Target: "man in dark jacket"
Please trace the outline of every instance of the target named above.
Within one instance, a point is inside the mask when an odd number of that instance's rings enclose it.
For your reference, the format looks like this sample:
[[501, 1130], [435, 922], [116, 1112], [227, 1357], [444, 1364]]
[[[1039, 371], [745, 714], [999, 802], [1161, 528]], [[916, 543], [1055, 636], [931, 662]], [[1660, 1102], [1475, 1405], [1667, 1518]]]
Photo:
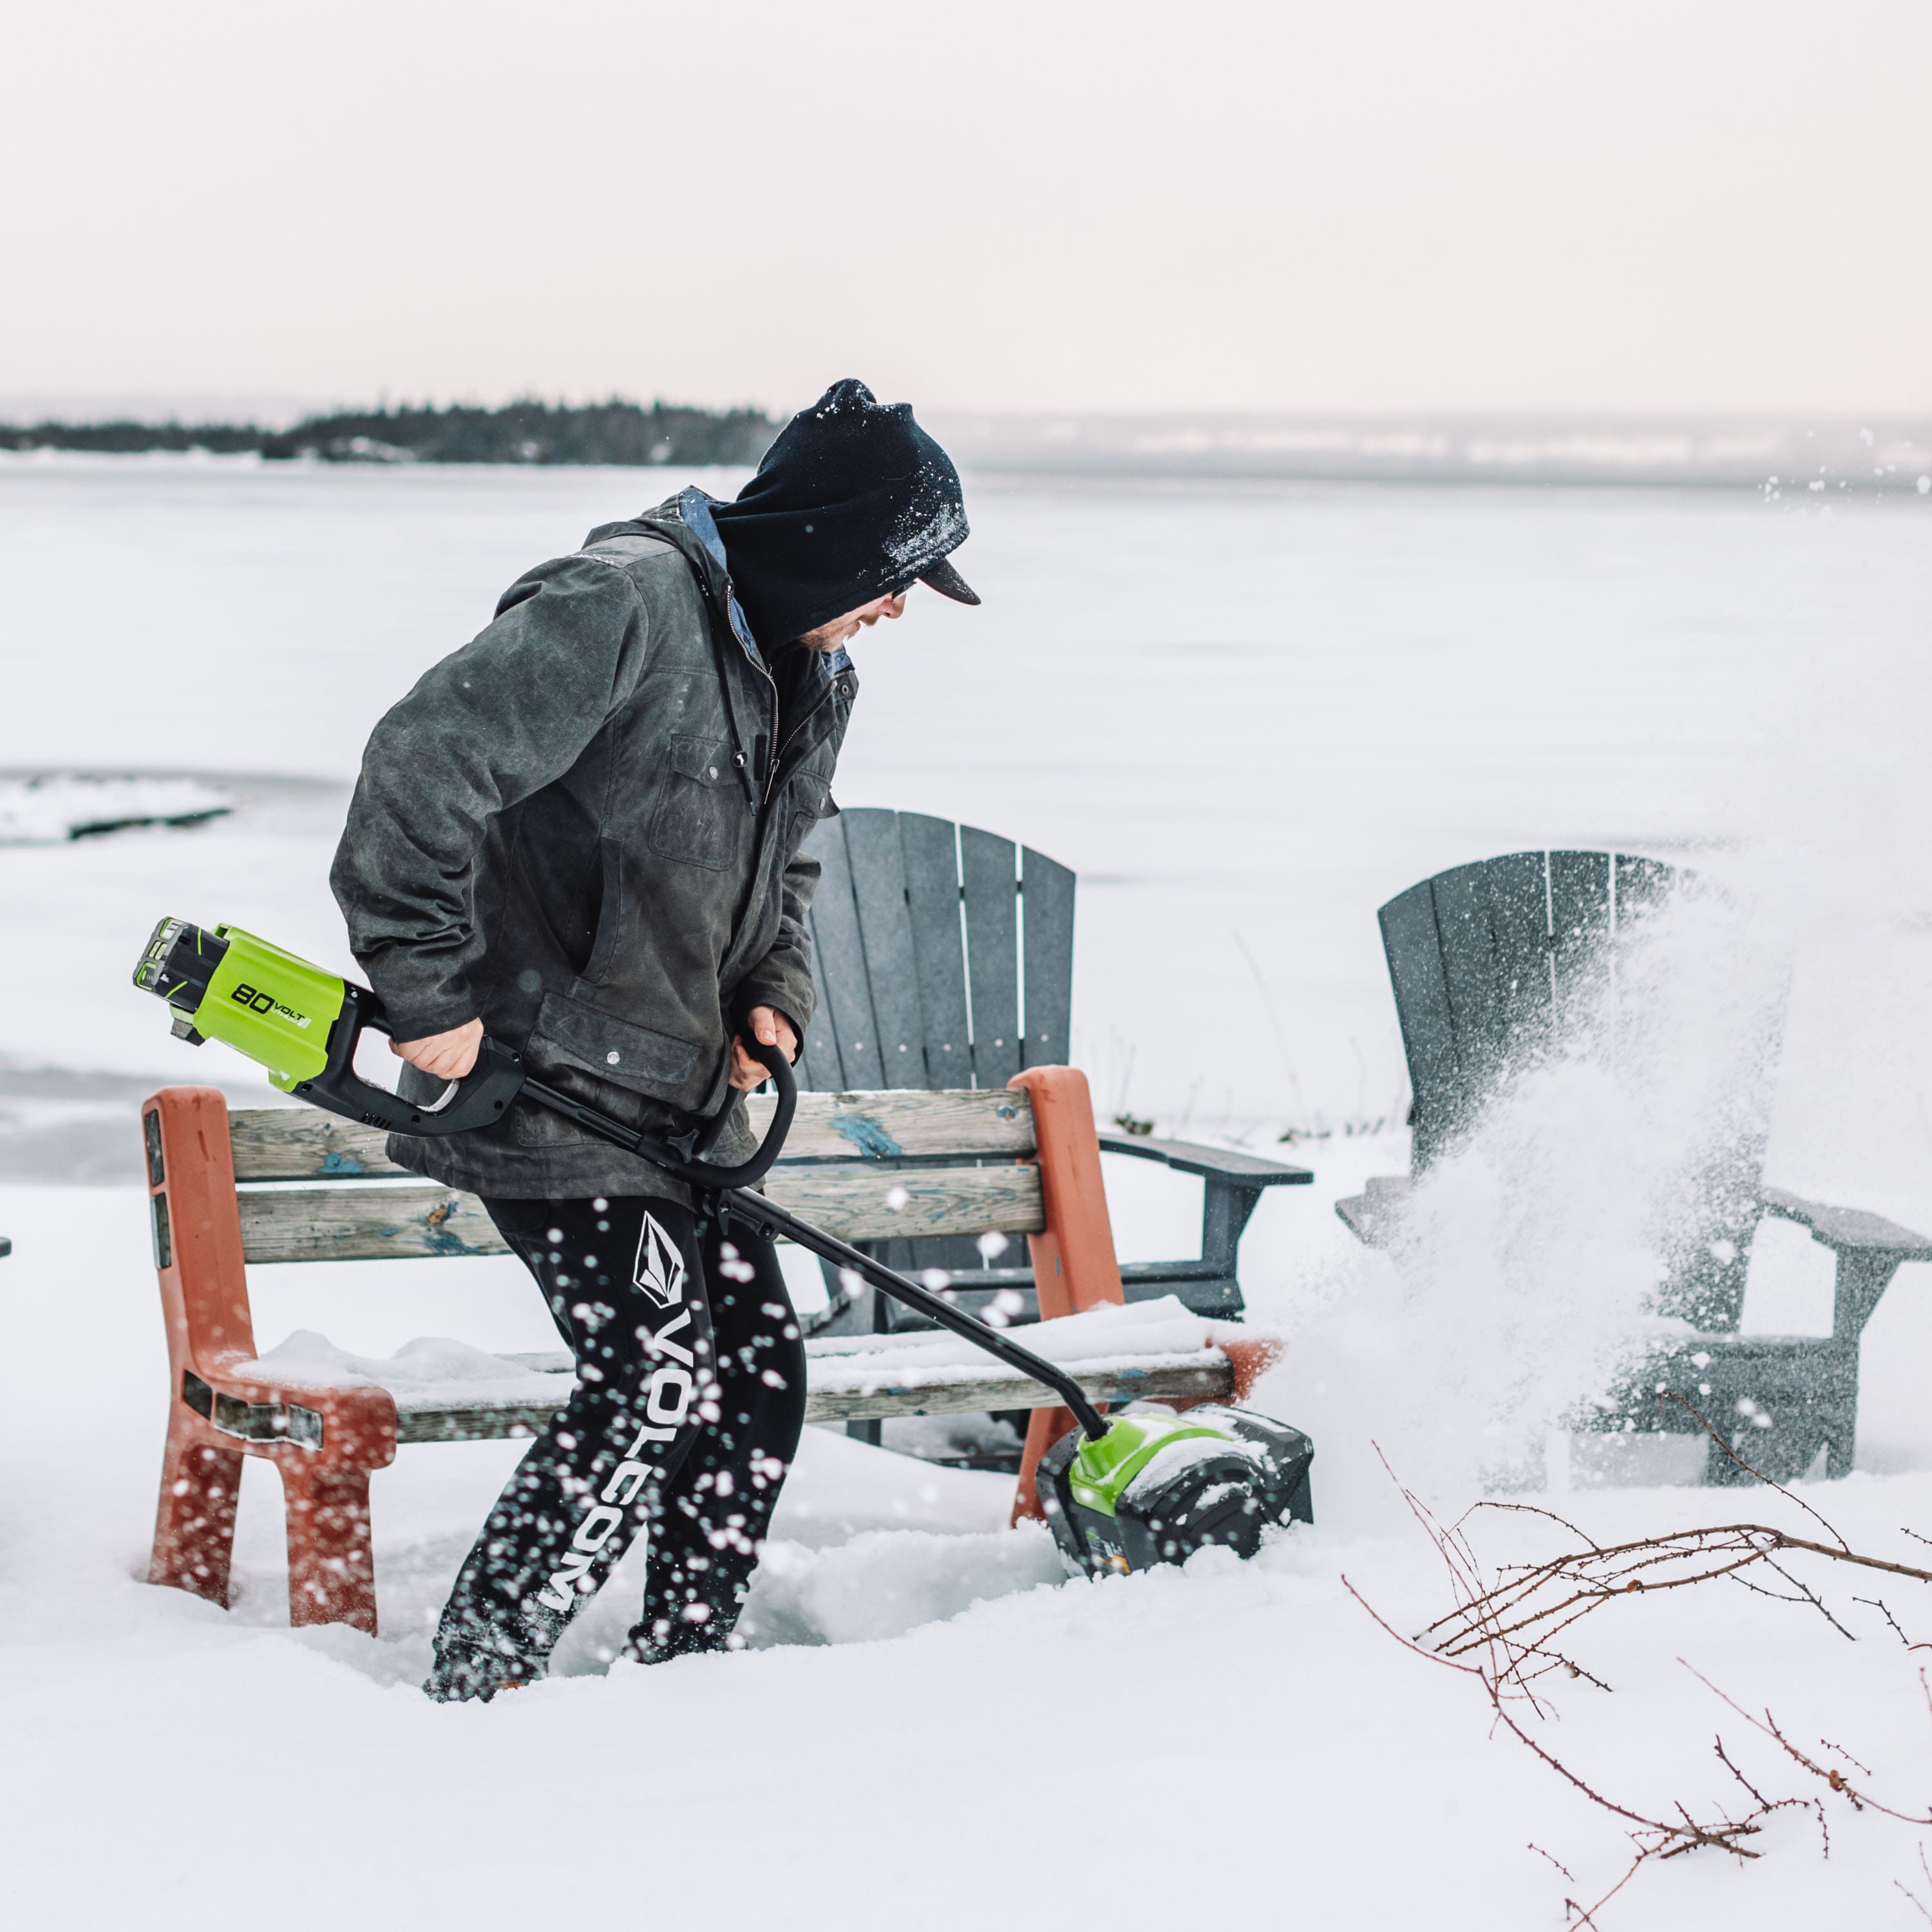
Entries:
[[[946, 557], [968, 534], [957, 472], [904, 405], [883, 406], [848, 380], [791, 421], [734, 502], [688, 489], [641, 517], [593, 530], [582, 550], [519, 578], [480, 635], [428, 672], [374, 731], [331, 878], [356, 954], [393, 1022], [410, 1097], [430, 1098], [471, 1068], [484, 1032], [522, 1050], [534, 1072], [633, 1126], [677, 1135], [730, 1101], [734, 1117], [712, 1158], [735, 1163], [753, 1144], [734, 1094], [763, 1080], [742, 1031], [795, 1055], [814, 1004], [806, 916], [819, 868], [800, 846], [833, 805], [829, 787], [857, 685], [844, 646], [862, 627], [898, 615], [916, 583], [977, 603]], [[628, 1648], [644, 1661], [727, 1646], [803, 1419], [803, 1347], [769, 1242], [723, 1243], [680, 1183], [542, 1109], [519, 1105], [494, 1126], [444, 1139], [392, 1138], [392, 1158], [448, 1186], [474, 1191], [536, 1279], [578, 1366], [575, 1395], [521, 1462], [461, 1570], [437, 1634], [432, 1696], [482, 1697], [541, 1676], [556, 1641], [642, 1528], [650, 1539], [644, 1611]]]

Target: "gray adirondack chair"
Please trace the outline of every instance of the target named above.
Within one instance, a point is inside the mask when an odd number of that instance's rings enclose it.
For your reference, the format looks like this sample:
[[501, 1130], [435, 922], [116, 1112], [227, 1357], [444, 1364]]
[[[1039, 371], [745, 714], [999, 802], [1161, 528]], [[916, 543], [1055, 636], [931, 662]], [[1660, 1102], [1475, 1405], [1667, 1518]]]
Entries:
[[[818, 1011], [802, 1046], [800, 1084], [818, 1090], [1001, 1086], [1026, 1066], [1067, 1064], [1076, 875], [1046, 856], [984, 831], [920, 814], [856, 808], [821, 822], [806, 846], [823, 868], [810, 915]], [[1244, 1307], [1236, 1271], [1239, 1239], [1264, 1188], [1310, 1180], [1309, 1169], [1205, 1147], [1102, 1130], [1102, 1149], [1157, 1162], [1204, 1181], [1202, 1252], [1183, 1260], [1123, 1264], [1123, 1290], [1130, 1300], [1174, 1294], [1200, 1314], [1233, 1318]], [[1022, 1252], [990, 1259], [962, 1237], [880, 1244], [880, 1257], [899, 1269], [944, 1269], [963, 1305], [980, 1310], [1003, 1289], [1022, 1296], [1022, 1322], [1037, 1318], [1032, 1273]], [[883, 1298], [848, 1299], [836, 1292], [824, 1332], [927, 1325]], [[855, 1156], [890, 1158], [890, 1148], [854, 1148]]]
[[[1689, 1322], [1697, 1331], [1647, 1356], [1610, 1408], [1575, 1418], [1578, 1429], [1698, 1432], [1700, 1426], [1683, 1405], [1693, 1404], [1748, 1462], [1778, 1481], [1804, 1474], [1824, 1448], [1831, 1476], [1849, 1473], [1855, 1450], [1860, 1334], [1901, 1264], [1932, 1258], [1932, 1240], [1876, 1215], [1808, 1202], [1762, 1183], [1772, 1068], [1766, 1065], [1762, 1090], [1739, 1096], [1734, 1117], [1743, 1129], [1714, 1153], [1699, 1190], [1702, 1214], [1669, 1247], [1670, 1275], [1658, 1297], [1658, 1312]], [[1338, 1202], [1340, 1216], [1367, 1244], [1388, 1239], [1394, 1210], [1414, 1180], [1455, 1143], [1512, 1069], [1552, 1048], [1577, 1050], [1584, 1012], [1600, 998], [1601, 972], [1642, 917], [1690, 883], [1690, 874], [1633, 854], [1557, 850], [1520, 853], [1453, 868], [1412, 887], [1380, 909], [1381, 926], [1414, 1093], [1411, 1177], [1370, 1181], [1365, 1193]], [[1797, 1222], [1837, 1258], [1834, 1323], [1829, 1337], [1738, 1334], [1752, 1238], [1766, 1216]], [[1714, 1442], [1706, 1456], [1706, 1480], [1717, 1484], [1750, 1480]]]

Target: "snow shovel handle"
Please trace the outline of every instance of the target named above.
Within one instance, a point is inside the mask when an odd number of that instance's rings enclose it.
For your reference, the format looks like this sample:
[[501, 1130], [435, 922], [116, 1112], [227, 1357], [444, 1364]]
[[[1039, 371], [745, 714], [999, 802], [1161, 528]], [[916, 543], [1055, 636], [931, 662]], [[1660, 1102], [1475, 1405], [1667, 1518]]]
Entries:
[[779, 1156], [796, 1110], [797, 1092], [795, 1076], [782, 1048], [747, 1039], [746, 1050], [766, 1066], [777, 1090], [776, 1107], [764, 1139], [749, 1160], [733, 1168], [715, 1166], [697, 1158], [717, 1143], [738, 1097], [729, 1092], [717, 1114], [686, 1135], [664, 1137], [626, 1126], [591, 1106], [533, 1078], [525, 1079], [520, 1094], [526, 1098], [624, 1150], [663, 1169], [706, 1195], [757, 1185]]

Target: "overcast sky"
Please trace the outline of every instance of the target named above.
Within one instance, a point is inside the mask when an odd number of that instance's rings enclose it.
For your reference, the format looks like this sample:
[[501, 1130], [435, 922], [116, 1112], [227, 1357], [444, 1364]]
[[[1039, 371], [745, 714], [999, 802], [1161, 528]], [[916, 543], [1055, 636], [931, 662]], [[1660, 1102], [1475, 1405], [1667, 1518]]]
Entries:
[[332, 0], [327, 6], [44, 0], [11, 10], [0, 140], [0, 392], [21, 394], [283, 395], [321, 400], [622, 393], [794, 406], [848, 372], [929, 409], [1915, 410], [1932, 409], [1932, 24], [1928, 0], [1279, 0], [1249, 5], [734, 0], [734, 4]]

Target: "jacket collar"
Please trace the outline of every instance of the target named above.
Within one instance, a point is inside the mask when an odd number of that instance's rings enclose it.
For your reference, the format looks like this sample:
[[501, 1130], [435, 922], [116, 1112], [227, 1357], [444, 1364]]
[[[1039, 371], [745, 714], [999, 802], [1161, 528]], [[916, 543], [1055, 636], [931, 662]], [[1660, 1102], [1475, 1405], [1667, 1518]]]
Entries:
[[746, 616], [730, 582], [728, 558], [712, 515], [713, 500], [695, 485], [686, 487], [674, 501], [676, 515], [694, 533], [716, 566], [721, 577], [733, 632], [752, 662], [763, 670], [770, 668], [753, 636]]
[[662, 537], [685, 556], [711, 609], [710, 632], [734, 742], [736, 765], [748, 800], [755, 808], [761, 795], [752, 754], [759, 734], [772, 728], [745, 715], [750, 694], [728, 673], [728, 650], [718, 617], [725, 613], [737, 647], [754, 672], [756, 688], [771, 694], [775, 715], [776, 686], [736, 608], [726, 568], [683, 513], [685, 496], [703, 493], [686, 491], [621, 524], [592, 532], [592, 539], [619, 528], [641, 529]]

